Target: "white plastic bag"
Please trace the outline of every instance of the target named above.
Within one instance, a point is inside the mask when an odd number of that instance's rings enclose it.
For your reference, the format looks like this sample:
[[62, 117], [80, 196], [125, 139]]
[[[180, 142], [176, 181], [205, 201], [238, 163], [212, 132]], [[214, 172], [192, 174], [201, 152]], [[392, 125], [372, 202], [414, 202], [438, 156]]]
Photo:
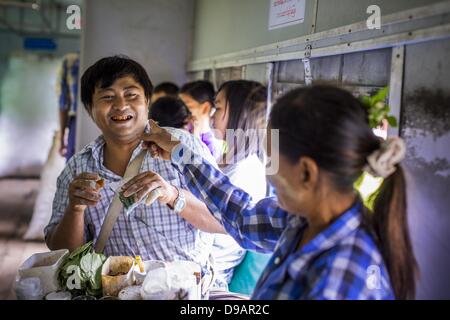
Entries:
[[36, 277], [32, 277], [24, 278], [17, 277], [15, 284], [15, 290], [16, 296], [18, 300], [42, 300], [44, 296], [44, 292], [40, 278]]
[[163, 261], [153, 260], [148, 260], [150, 261], [145, 261], [143, 262], [144, 266], [144, 270], [142, 273], [139, 268], [135, 268], [134, 274], [136, 285], [142, 285], [148, 272], [155, 269], [162, 268], [166, 265]]
[[60, 250], [34, 254], [25, 261], [19, 268], [18, 273], [20, 278], [19, 281], [25, 278], [36, 277], [40, 279], [44, 295], [57, 290], [60, 288], [57, 277], [58, 269], [66, 255], [70, 252], [66, 249], [62, 249]]
[[44, 240], [44, 229], [50, 219], [52, 212], [52, 205], [54, 194], [55, 196], [57, 178], [65, 166], [65, 160], [58, 152], [60, 144], [59, 138], [60, 134], [59, 131], [55, 131], [52, 145], [42, 171], [41, 174], [39, 190], [34, 206], [32, 218], [29, 226], [23, 238], [26, 240]]
[[200, 266], [193, 262], [187, 261], [177, 261], [175, 262], [168, 262], [161, 266], [158, 266], [154, 269], [148, 271], [141, 289], [141, 295], [144, 300], [200, 300], [201, 298], [200, 282], [199, 277], [201, 271]]

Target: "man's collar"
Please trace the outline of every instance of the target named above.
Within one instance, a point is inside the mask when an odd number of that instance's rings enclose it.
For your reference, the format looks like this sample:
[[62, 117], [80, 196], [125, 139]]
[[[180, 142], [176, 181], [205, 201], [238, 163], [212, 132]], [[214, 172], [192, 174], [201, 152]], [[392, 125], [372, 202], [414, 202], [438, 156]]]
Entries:
[[[106, 142], [103, 135], [100, 135], [93, 141], [84, 147], [81, 151], [81, 153], [83, 153], [90, 152], [97, 163], [103, 163], [103, 149]], [[139, 153], [142, 149], [141, 143], [139, 143], [135, 149], [133, 151], [130, 161], [132, 161]], [[150, 125], [147, 123], [146, 127], [144, 129], [144, 133], [150, 133]]]

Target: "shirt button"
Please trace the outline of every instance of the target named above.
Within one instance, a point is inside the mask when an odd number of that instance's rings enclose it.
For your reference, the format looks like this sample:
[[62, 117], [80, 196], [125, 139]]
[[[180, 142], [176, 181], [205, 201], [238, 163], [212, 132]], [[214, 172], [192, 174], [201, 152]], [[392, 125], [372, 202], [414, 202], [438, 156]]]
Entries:
[[279, 257], [276, 257], [274, 260], [274, 264], [276, 265], [280, 265], [279, 264], [281, 260]]

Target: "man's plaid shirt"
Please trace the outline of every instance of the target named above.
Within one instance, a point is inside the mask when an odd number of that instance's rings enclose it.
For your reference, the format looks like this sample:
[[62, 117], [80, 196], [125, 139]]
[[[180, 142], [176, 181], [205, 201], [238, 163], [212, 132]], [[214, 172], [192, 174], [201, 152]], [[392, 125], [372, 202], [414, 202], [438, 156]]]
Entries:
[[[107, 255], [140, 255], [145, 260], [153, 259], [170, 261], [175, 260], [187, 260], [194, 261], [205, 267], [211, 250], [214, 235], [200, 231], [166, 206], [156, 201], [150, 206], [140, 205], [127, 216], [124, 211], [119, 216], [103, 252]], [[85, 212], [84, 220], [85, 224], [84, 233], [85, 241], [97, 240], [103, 222], [114, 196], [114, 192], [108, 184], [119, 181], [123, 178], [105, 167], [103, 158], [105, 142], [102, 135], [71, 158], [57, 180], [57, 189], [53, 203], [53, 210], [51, 219], [45, 230], [46, 237], [50, 234], [62, 219], [69, 200], [68, 193], [69, 185], [76, 176], [84, 172], [98, 173], [105, 181], [105, 186], [101, 191], [101, 199], [95, 207], [88, 207]], [[172, 185], [186, 188], [183, 176], [167, 161], [152, 158], [148, 153], [144, 159], [140, 172], [152, 171], [157, 173]], [[211, 161], [215, 162], [206, 146], [197, 138], [181, 130], [171, 129], [171, 133], [175, 135], [203, 156]], [[139, 154], [142, 149], [140, 144], [134, 151], [130, 162]]]

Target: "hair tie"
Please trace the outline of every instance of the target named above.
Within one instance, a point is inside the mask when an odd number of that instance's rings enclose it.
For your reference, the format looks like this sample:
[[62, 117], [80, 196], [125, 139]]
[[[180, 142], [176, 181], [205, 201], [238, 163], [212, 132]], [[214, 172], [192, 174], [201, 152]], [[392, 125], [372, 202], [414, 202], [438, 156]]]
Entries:
[[380, 148], [376, 150], [370, 155], [367, 158], [368, 165], [363, 169], [375, 177], [381, 177], [385, 178], [391, 175], [396, 171], [396, 167], [405, 157], [406, 151], [406, 147], [404, 142], [401, 138], [397, 137], [390, 137], [381, 143]]

